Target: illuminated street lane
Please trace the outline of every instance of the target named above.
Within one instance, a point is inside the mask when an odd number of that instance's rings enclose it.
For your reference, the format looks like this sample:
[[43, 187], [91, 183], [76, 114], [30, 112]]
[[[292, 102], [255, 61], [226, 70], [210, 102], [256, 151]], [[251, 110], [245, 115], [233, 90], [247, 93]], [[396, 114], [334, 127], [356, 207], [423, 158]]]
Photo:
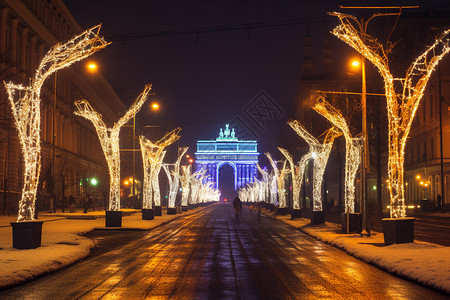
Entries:
[[[21, 286], [0, 293], [0, 299], [135, 299], [153, 298], [164, 299], [171, 298], [196, 299], [439, 299], [447, 299], [444, 295], [391, 275], [364, 263], [331, 246], [324, 244], [281, 222], [261, 215], [258, 222], [258, 215], [245, 209], [240, 221], [235, 220], [232, 207], [225, 204], [218, 204], [193, 215], [181, 218], [146, 233], [138, 232], [119, 232], [116, 240], [109, 239], [87, 259], [68, 268]], [[134, 235], [135, 239], [106, 252], [107, 245], [117, 244]]]

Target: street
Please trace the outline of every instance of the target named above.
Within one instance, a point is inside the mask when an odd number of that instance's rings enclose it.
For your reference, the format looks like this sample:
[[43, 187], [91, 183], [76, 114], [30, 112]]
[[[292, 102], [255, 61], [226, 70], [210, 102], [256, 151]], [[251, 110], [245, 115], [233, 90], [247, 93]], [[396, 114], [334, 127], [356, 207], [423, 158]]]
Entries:
[[236, 220], [231, 205], [218, 203], [196, 214], [180, 218], [147, 232], [138, 231], [94, 232], [90, 236], [99, 241], [100, 246], [86, 259], [67, 268], [34, 281], [0, 293], [1, 299], [141, 299], [145, 298], [224, 299], [424, 299], [448, 299], [445, 295], [389, 274], [371, 265], [366, 264], [334, 247], [323, 243], [279, 221], [244, 209], [240, 220]]

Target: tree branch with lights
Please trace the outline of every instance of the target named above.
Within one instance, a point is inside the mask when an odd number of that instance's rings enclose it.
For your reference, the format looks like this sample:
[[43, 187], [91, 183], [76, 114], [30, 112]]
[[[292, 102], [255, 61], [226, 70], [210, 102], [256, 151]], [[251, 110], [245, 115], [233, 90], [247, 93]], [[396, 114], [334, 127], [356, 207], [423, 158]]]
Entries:
[[188, 206], [188, 201], [190, 189], [191, 176], [191, 165], [187, 165], [189, 166], [182, 166], [181, 169], [181, 173], [180, 181], [182, 189], [182, 194], [181, 205], [184, 206]]
[[361, 163], [361, 150], [363, 146], [363, 142], [362, 137], [352, 137], [347, 122], [340, 111], [325, 100], [323, 95], [320, 95], [316, 103], [314, 104], [313, 109], [323, 116], [335, 126], [340, 129], [344, 136], [346, 143], [346, 152], [345, 175], [345, 213], [354, 213], [355, 187], [355, 180], [358, 169]]
[[112, 128], [107, 128], [100, 113], [96, 112], [87, 100], [79, 100], [75, 102], [76, 110], [73, 114], [83, 117], [92, 122], [96, 130], [108, 166], [110, 178], [109, 210], [114, 211], [120, 211], [120, 157], [119, 136], [120, 128], [132, 119], [140, 109], [146, 100], [151, 89], [151, 84], [145, 86], [144, 90], [135, 100], [123, 117], [119, 119]]
[[332, 33], [357, 51], [375, 65], [383, 78], [387, 104], [389, 137], [388, 178], [390, 197], [390, 218], [402, 218], [406, 216], [404, 184], [404, 155], [405, 147], [411, 126], [430, 76], [441, 59], [450, 51], [449, 44], [450, 29], [442, 32], [431, 46], [413, 62], [408, 69], [404, 78], [394, 78], [390, 70], [387, 52], [379, 42], [374, 38], [357, 30], [354, 25], [356, 19], [354, 16], [338, 13], [331, 13], [339, 18], [341, 24], [334, 29]]
[[25, 167], [24, 174], [24, 184], [21, 197], [19, 204], [18, 217], [17, 221], [34, 220], [36, 194], [41, 168], [40, 121], [41, 123], [40, 110], [40, 106], [41, 100], [40, 95], [42, 86], [47, 78], [58, 70], [65, 68], [76, 62], [85, 58], [109, 45], [99, 36], [100, 24], [80, 34], [64, 44], [59, 43], [52, 47], [42, 59], [29, 86], [24, 86], [11, 83], [4, 83], [12, 110], [23, 154]]
[[334, 127], [333, 127], [326, 131], [324, 140], [322, 144], [305, 129], [297, 120], [287, 122], [295, 132], [307, 142], [310, 148], [311, 157], [314, 159], [313, 176], [313, 211], [322, 211], [322, 188], [323, 176], [334, 141], [341, 133]]
[[[153, 196], [155, 192], [153, 186], [154, 186], [153, 182], [156, 175], [155, 174], [158, 169], [159, 171], [160, 160], [164, 148], [173, 143], [180, 138], [179, 132], [181, 131], [181, 128], [177, 128], [165, 134], [163, 138], [154, 143], [149, 140], [141, 135], [140, 138], [141, 154], [142, 154], [144, 174], [143, 197], [143, 209], [151, 209], [152, 207]], [[159, 186], [159, 180], [155, 184]]]
[[185, 154], [189, 147], [182, 147], [178, 148], [178, 156], [177, 160], [173, 166], [173, 171], [171, 172], [168, 164], [163, 164], [163, 168], [168, 178], [169, 182], [169, 191], [168, 204], [168, 208], [174, 208], [175, 206], [176, 196], [178, 192], [179, 181], [180, 173], [180, 166], [181, 160], [184, 154]]

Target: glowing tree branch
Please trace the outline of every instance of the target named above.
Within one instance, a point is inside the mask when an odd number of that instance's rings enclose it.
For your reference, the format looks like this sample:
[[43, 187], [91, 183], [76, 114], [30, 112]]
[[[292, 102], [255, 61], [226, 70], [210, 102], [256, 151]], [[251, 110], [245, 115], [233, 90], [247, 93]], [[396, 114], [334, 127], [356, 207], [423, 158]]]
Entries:
[[174, 166], [173, 177], [172, 184], [170, 190], [169, 198], [168, 207], [175, 207], [176, 196], [178, 192], [180, 173], [180, 166], [181, 160], [189, 148], [190, 147], [181, 147], [179, 148], [178, 149], [178, 158]]
[[332, 147], [335, 138], [342, 134], [333, 127], [326, 131], [325, 138], [323, 144], [320, 144], [318, 140], [311, 135], [297, 120], [289, 121], [288, 123], [300, 137], [301, 137], [309, 144], [310, 150], [311, 155], [314, 160], [313, 175], [313, 211], [322, 211], [322, 188], [323, 176]]
[[157, 206], [161, 206], [161, 197], [159, 183], [159, 175], [163, 162], [162, 164], [165, 155], [167, 151], [163, 150], [165, 151], [162, 151], [154, 164], [152, 164], [152, 181], [153, 197], [154, 205]]
[[355, 180], [358, 169], [361, 162], [361, 149], [363, 145], [362, 137], [358, 137], [354, 138], [350, 133], [349, 128], [345, 119], [342, 115], [341, 112], [332, 106], [321, 95], [317, 102], [313, 107], [313, 109], [326, 118], [335, 126], [341, 130], [346, 140], [346, 152], [345, 175], [345, 213], [354, 213], [355, 185]]
[[166, 133], [164, 137], [155, 143], [153, 143], [147, 139], [143, 136], [140, 136], [141, 153], [142, 153], [144, 171], [143, 202], [143, 209], [152, 209], [153, 191], [153, 187], [152, 180], [153, 182], [154, 173], [157, 168], [161, 154], [164, 148], [171, 144], [180, 138], [179, 134], [180, 128], [178, 128], [170, 132]]
[[16, 85], [10, 82], [4, 83], [8, 96], [10, 102], [24, 157], [25, 170], [24, 171], [24, 184], [21, 199], [19, 203], [18, 221], [29, 220], [34, 220], [36, 194], [41, 167], [40, 124], [41, 119], [40, 114], [40, 96], [41, 88], [47, 78], [58, 70], [65, 68], [76, 62], [85, 58], [109, 45], [98, 34], [100, 29], [100, 25], [92, 28], [75, 37], [64, 44], [58, 44], [52, 47], [43, 58], [29, 86]]
[[[269, 173], [265, 170], [260, 167], [259, 163], [256, 164], [258, 170], [261, 174], [263, 179], [262, 182], [264, 189], [264, 198], [266, 195], [269, 196], [267, 192], [269, 188]], [[263, 201], [265, 201], [267, 200], [263, 198]]]
[[298, 209], [302, 208], [302, 204], [300, 200], [300, 195], [304, 172], [306, 165], [307, 161], [312, 157], [311, 153], [308, 153], [302, 157], [299, 163], [299, 167], [294, 164], [292, 156], [290, 155], [288, 151], [282, 148], [278, 147], [278, 148], [286, 158], [289, 162], [290, 166], [290, 171], [292, 175], [293, 193], [293, 208]]
[[284, 208], [286, 207], [285, 184], [285, 179], [287, 172], [286, 166], [286, 162], [285, 160], [281, 170], [278, 170], [277, 166], [277, 162], [271, 157], [270, 153], [265, 153], [269, 160], [272, 166], [277, 185], [278, 197], [279, 206], [280, 208]]
[[342, 23], [331, 32], [337, 37], [348, 44], [375, 65], [384, 80], [388, 117], [389, 143], [388, 173], [390, 197], [390, 217], [395, 218], [401, 218], [406, 216], [404, 185], [404, 152], [407, 139], [414, 118], [430, 76], [441, 59], [450, 51], [449, 44], [449, 38], [450, 30], [444, 31], [429, 48], [414, 61], [408, 69], [405, 78], [394, 78], [390, 71], [386, 52], [383, 47], [376, 39], [357, 30], [354, 26], [357, 20], [354, 16], [337, 13], [333, 13]]
[[195, 204], [199, 203], [200, 193], [200, 188], [205, 177], [206, 171], [206, 169], [202, 169], [197, 171], [192, 175], [191, 180], [191, 189], [192, 187], [191, 199], [192, 203], [189, 204]]
[[173, 168], [174, 168], [173, 172], [170, 172], [168, 164], [163, 164], [163, 168], [168, 178], [169, 182], [169, 190], [168, 207], [170, 208], [174, 208], [175, 206], [176, 196], [178, 192], [179, 181], [180, 173], [180, 163], [182, 158], [184, 154], [188, 149], [188, 147], [183, 147], [178, 149], [178, 158], [175, 164], [173, 164]]
[[191, 165], [187, 165], [189, 166], [183, 166], [181, 167], [182, 171], [182, 175], [180, 178], [180, 180], [182, 188], [182, 194], [181, 205], [184, 206], [188, 206], [188, 199], [190, 190], [191, 174]]
[[146, 85], [144, 91], [139, 95], [123, 117], [119, 119], [117, 123], [114, 124], [113, 128], [107, 128], [100, 114], [94, 110], [87, 100], [81, 100], [74, 102], [77, 109], [74, 113], [91, 121], [95, 128], [108, 165], [110, 179], [109, 210], [116, 211], [120, 210], [120, 159], [119, 134], [121, 127], [131, 120], [140, 109], [146, 100], [151, 89], [151, 85]]

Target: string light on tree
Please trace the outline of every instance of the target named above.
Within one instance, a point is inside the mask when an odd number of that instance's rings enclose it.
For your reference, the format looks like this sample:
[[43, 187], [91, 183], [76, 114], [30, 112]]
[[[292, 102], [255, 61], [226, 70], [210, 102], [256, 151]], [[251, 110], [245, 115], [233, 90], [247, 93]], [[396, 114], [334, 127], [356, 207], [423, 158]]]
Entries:
[[188, 206], [188, 199], [190, 190], [191, 174], [191, 165], [187, 165], [189, 166], [181, 166], [182, 174], [180, 178], [180, 179], [182, 190], [182, 194], [181, 205], [184, 206]]
[[349, 130], [347, 123], [341, 112], [326, 101], [323, 95], [320, 95], [317, 101], [313, 107], [313, 109], [330, 121], [335, 126], [341, 130], [344, 136], [346, 143], [346, 152], [345, 175], [345, 213], [354, 213], [355, 187], [355, 180], [358, 169], [361, 163], [361, 151], [363, 144], [362, 137], [352, 137]]
[[123, 117], [116, 122], [112, 128], [107, 128], [100, 114], [94, 110], [87, 100], [80, 100], [75, 102], [76, 110], [74, 113], [79, 116], [83, 117], [92, 122], [97, 132], [102, 149], [106, 159], [109, 171], [110, 179], [109, 208], [110, 211], [120, 211], [120, 159], [119, 134], [121, 127], [132, 119], [140, 109], [146, 100], [151, 89], [151, 84], [145, 86], [144, 90], [135, 100]]
[[169, 189], [168, 208], [174, 208], [175, 204], [176, 196], [178, 192], [179, 181], [180, 171], [180, 162], [184, 155], [187, 151], [189, 147], [181, 147], [179, 148], [178, 149], [178, 157], [177, 161], [173, 165], [173, 170], [174, 171], [170, 172], [168, 164], [163, 164], [163, 168], [168, 178], [169, 182]]
[[325, 136], [323, 144], [322, 144], [307, 131], [297, 120], [293, 120], [288, 123], [300, 137], [301, 137], [308, 143], [310, 150], [311, 155], [314, 160], [313, 175], [313, 211], [322, 211], [322, 188], [323, 176], [332, 147], [335, 138], [342, 134], [336, 130], [334, 126], [325, 132]]
[[308, 154], [303, 155], [297, 166], [294, 163], [292, 157], [287, 150], [279, 147], [278, 148], [286, 158], [289, 161], [292, 178], [293, 190], [293, 209], [302, 209], [302, 204], [300, 200], [300, 196], [302, 183], [304, 175], [304, 171], [306, 167], [306, 164], [312, 157], [311, 153], [306, 153]]
[[263, 201], [265, 201], [265, 195], [268, 195], [269, 183], [269, 174], [267, 171], [260, 167], [259, 163], [256, 164], [256, 165], [259, 172], [261, 173], [262, 177], [262, 183], [264, 190], [264, 197]]
[[[159, 170], [160, 159], [164, 148], [173, 143], [180, 138], [179, 132], [181, 131], [181, 128], [176, 128], [170, 132], [166, 133], [163, 138], [158, 141], [153, 143], [142, 135], [140, 137], [140, 143], [143, 162], [144, 174], [143, 199], [143, 209], [151, 209], [154, 191], [153, 187], [154, 185], [153, 183], [156, 171]], [[159, 186], [158, 180], [155, 184]]]
[[277, 163], [271, 156], [269, 152], [265, 153], [272, 167], [274, 175], [274, 180], [275, 180], [278, 193], [278, 199], [279, 207], [281, 208], [285, 208], [286, 206], [285, 185], [285, 178], [287, 173], [286, 162], [287, 161], [284, 161], [283, 166], [281, 170], [278, 170]]
[[12, 110], [23, 154], [25, 167], [23, 180], [24, 182], [21, 198], [19, 204], [18, 217], [17, 221], [34, 220], [36, 195], [41, 168], [40, 124], [41, 123], [40, 110], [40, 105], [41, 101], [40, 96], [42, 86], [47, 78], [57, 71], [85, 58], [102, 49], [108, 45], [98, 34], [101, 26], [98, 25], [80, 34], [64, 44], [57, 44], [50, 49], [41, 61], [36, 71], [35, 76], [31, 81], [29, 86], [17, 85], [11, 82], [4, 83]]
[[383, 78], [387, 105], [389, 138], [388, 145], [389, 150], [388, 163], [388, 171], [390, 199], [390, 218], [406, 218], [406, 212], [404, 186], [404, 155], [405, 147], [412, 123], [430, 76], [441, 59], [450, 51], [449, 44], [450, 29], [442, 32], [428, 49], [414, 60], [408, 69], [405, 78], [394, 78], [389, 67], [388, 53], [390, 49], [385, 50], [382, 45], [374, 38], [357, 30], [353, 24], [359, 24], [355, 16], [335, 12], [330, 14], [338, 17], [341, 23], [331, 32], [370, 61], [376, 67]]

